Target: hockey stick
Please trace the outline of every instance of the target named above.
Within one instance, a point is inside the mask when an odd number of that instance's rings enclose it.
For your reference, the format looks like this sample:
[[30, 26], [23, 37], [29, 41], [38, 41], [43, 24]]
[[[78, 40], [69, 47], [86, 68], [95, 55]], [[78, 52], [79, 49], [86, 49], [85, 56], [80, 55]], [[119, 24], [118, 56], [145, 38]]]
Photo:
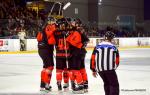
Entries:
[[64, 39], [65, 51], [66, 62], [67, 70], [69, 66], [68, 63], [68, 59], [67, 52], [68, 54], [67, 49], [67, 47], [66, 38], [64, 34]]
[[53, 13], [54, 7], [57, 5], [55, 4], [59, 4], [60, 8], [59, 6], [59, 14], [57, 15], [60, 15], [61, 7], [62, 3], [58, 2], [55, 2], [52, 7], [48, 15], [48, 16], [52, 16], [52, 11]]

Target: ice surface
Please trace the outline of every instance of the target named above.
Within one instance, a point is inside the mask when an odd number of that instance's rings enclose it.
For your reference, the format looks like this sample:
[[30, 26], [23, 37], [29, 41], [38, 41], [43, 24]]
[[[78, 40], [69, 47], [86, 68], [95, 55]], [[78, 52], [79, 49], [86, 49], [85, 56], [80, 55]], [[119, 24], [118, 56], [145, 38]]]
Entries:
[[[19, 94], [26, 95], [24, 94], [33, 95], [37, 95], [39, 92], [40, 76], [40, 72], [42, 68], [42, 62], [39, 56], [35, 53], [36, 54], [1, 54], [0, 57], [0, 95], [21, 95]], [[120, 65], [117, 71], [119, 81], [120, 85], [120, 95], [150, 95], [150, 49], [130, 49], [128, 50], [124, 50], [120, 51], [121, 60]], [[91, 53], [92, 51], [89, 50], [86, 57], [86, 66], [88, 74], [89, 84], [89, 92], [83, 95], [104, 95], [103, 84], [102, 80], [99, 76], [96, 78], [92, 77], [92, 74], [89, 68], [90, 64], [89, 65]], [[57, 89], [56, 82], [56, 78], [55, 76], [56, 74], [54, 69], [51, 83], [52, 87], [52, 92], [47, 95], [73, 95], [71, 91], [63, 92], [58, 92]]]

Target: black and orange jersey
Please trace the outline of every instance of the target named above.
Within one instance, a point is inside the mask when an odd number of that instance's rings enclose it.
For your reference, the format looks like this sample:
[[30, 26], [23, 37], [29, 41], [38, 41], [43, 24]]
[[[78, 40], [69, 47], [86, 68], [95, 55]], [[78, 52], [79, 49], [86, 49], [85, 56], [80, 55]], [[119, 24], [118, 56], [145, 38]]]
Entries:
[[37, 37], [37, 41], [40, 42], [51, 45], [54, 45], [56, 43], [55, 40], [54, 36], [54, 32], [56, 29], [56, 28], [55, 24], [50, 24], [46, 25], [46, 26], [43, 31], [38, 32]]
[[69, 43], [73, 46], [80, 49], [80, 47], [81, 49], [83, 45], [82, 42], [81, 34], [77, 31], [75, 31], [71, 32], [71, 34], [66, 38], [68, 39], [66, 39], [68, 43]]
[[66, 38], [64, 34], [62, 33], [65, 31], [61, 30], [57, 30], [56, 32], [55, 30], [54, 36], [55, 34], [56, 45], [55, 43], [56, 52], [56, 56], [62, 58], [69, 57], [70, 56], [70, 52], [69, 48], [70, 50], [68, 42], [67, 43]]

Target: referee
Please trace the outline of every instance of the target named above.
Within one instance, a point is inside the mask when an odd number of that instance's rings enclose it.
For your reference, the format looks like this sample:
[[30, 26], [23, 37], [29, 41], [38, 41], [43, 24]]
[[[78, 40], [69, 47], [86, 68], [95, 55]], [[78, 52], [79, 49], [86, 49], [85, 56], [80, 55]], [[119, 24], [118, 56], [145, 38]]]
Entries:
[[105, 95], [119, 95], [119, 85], [117, 75], [115, 71], [119, 64], [119, 52], [116, 46], [111, 43], [111, 42], [114, 37], [114, 33], [109, 31], [108, 30], [105, 34], [104, 41], [101, 42], [97, 45], [96, 46], [93, 51], [90, 64], [90, 69], [92, 70], [94, 78], [95, 77], [96, 77], [98, 72], [104, 83], [104, 85]]

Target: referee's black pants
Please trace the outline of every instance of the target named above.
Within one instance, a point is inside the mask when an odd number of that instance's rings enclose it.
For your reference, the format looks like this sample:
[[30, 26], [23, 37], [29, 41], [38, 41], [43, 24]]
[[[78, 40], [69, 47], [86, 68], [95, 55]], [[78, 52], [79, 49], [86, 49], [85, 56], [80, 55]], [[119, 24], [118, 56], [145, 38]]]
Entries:
[[111, 70], [109, 71], [103, 71], [99, 72], [99, 74], [102, 79], [104, 83], [104, 85], [105, 95], [119, 95], [119, 84], [116, 72], [114, 71], [116, 70]]

